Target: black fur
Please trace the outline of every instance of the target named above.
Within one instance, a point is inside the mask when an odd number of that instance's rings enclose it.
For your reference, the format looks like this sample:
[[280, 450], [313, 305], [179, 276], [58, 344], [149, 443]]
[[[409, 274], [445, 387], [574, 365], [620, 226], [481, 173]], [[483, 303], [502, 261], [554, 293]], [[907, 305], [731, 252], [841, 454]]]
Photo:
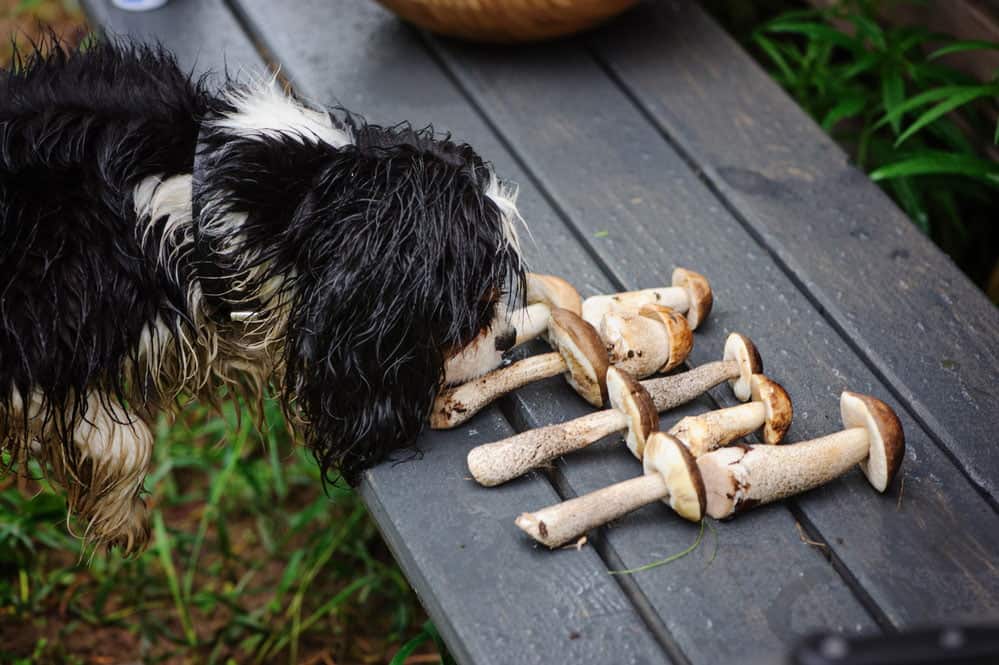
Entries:
[[[506, 289], [518, 290], [524, 279], [519, 256], [504, 234], [501, 210], [485, 193], [492, 171], [469, 146], [405, 125], [380, 128], [338, 109], [330, 116], [353, 133], [354, 143], [336, 148], [312, 136], [241, 137], [210, 122], [234, 110], [225, 92], [241, 84], [227, 79], [218, 91], [182, 72], [165, 49], [108, 41], [81, 52], [52, 51], [19, 57], [0, 83], [0, 278], [0, 445], [20, 454], [31, 438], [28, 409], [17, 410], [17, 396], [42, 395], [54, 434], [45, 434], [42, 446], [61, 446], [73, 464], [72, 428], [83, 412], [86, 394], [98, 391], [147, 419], [175, 402], [179, 390], [163, 377], [150, 375], [137, 355], [139, 336], [159, 319], [167, 325], [172, 356], [191, 352], [179, 339], [198, 339], [208, 325], [218, 332], [223, 352], [238, 355], [244, 328], [228, 321], [229, 310], [283, 311], [284, 330], [268, 331], [280, 341], [267, 365], [289, 411], [305, 424], [304, 434], [327, 478], [341, 472], [349, 481], [391, 451], [414, 443], [441, 384], [445, 359], [463, 349], [490, 324]], [[167, 178], [193, 173], [196, 149], [199, 153], [193, 227], [168, 229], [166, 219], [139, 220], [133, 198], [136, 186], [152, 176]], [[237, 212], [246, 216], [237, 235], [220, 236], [215, 221]], [[218, 373], [204, 386], [188, 386], [187, 392], [211, 395], [234, 378]], [[206, 312], [192, 311], [193, 294], [204, 292]], [[261, 296], [272, 277], [281, 290]]]

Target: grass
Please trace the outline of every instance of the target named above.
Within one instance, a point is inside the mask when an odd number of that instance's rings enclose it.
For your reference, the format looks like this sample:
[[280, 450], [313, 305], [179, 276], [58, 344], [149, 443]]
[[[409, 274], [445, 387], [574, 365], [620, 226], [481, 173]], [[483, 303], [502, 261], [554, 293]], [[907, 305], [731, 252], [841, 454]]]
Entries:
[[988, 81], [979, 81], [946, 64], [948, 54], [999, 49], [998, 43], [959, 41], [921, 27], [890, 27], [879, 23], [879, 3], [866, 0], [845, 0], [823, 10], [795, 8], [796, 3], [769, 0], [751, 8], [745, 3], [717, 1], [711, 3], [713, 11], [810, 115], [846, 149], [857, 166], [865, 171], [966, 273], [999, 303], [999, 233], [994, 212], [999, 208], [999, 121], [999, 71]]
[[[362, 503], [352, 491], [336, 485], [325, 495], [312, 457], [292, 441], [283, 425], [278, 404], [267, 403], [268, 432], [261, 434], [230, 405], [221, 418], [199, 405], [186, 410], [177, 424], [158, 423], [154, 467], [147, 484], [153, 519], [153, 539], [148, 551], [133, 560], [85, 552], [66, 528], [65, 502], [42, 482], [9, 475], [0, 486], [0, 663], [89, 663], [140, 662], [159, 663], [375, 663], [436, 662], [439, 639], [380, 538]], [[29, 475], [39, 479], [41, 470], [34, 466]]]

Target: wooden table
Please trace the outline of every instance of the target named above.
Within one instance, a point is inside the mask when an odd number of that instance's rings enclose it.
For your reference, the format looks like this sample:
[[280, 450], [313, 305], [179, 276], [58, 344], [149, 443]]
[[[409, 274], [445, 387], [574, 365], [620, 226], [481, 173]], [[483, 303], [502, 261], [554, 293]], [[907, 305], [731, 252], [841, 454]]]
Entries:
[[[878, 496], [858, 471], [809, 494], [719, 524], [696, 553], [663, 567], [632, 575], [609, 575], [608, 570], [636, 567], [688, 547], [699, 531], [656, 504], [595, 533], [585, 548], [550, 552], [534, 546], [513, 524], [515, 515], [634, 476], [640, 467], [619, 442], [609, 440], [498, 489], [482, 489], [469, 479], [464, 457], [471, 447], [531, 427], [567, 420], [589, 410], [558, 378], [524, 389], [455, 431], [424, 435], [422, 460], [372, 469], [360, 490], [391, 549], [460, 663], [676, 663], [773, 662], [803, 635], [815, 630], [876, 633], [930, 623], [999, 621], [999, 313], [768, 76], [694, 3], [662, 1], [645, 5], [587, 37], [536, 47], [498, 48], [468, 46], [419, 34], [366, 0], [174, 0], [162, 11], [131, 15], [109, 9], [105, 0], [88, 0], [90, 17], [111, 31], [156, 37], [198, 70], [278, 65], [300, 94], [323, 103], [340, 103], [379, 123], [429, 123], [471, 143], [521, 188], [521, 205], [534, 237], [525, 244], [533, 267], [565, 276], [586, 295], [665, 284], [677, 264], [706, 273], [716, 291], [716, 310], [697, 334], [692, 366], [718, 358], [727, 333], [740, 330], [757, 342], [769, 374], [788, 387], [797, 409], [789, 440], [807, 439], [839, 428], [838, 393], [845, 389], [875, 394], [897, 409], [908, 439], [902, 482]], [[734, 403], [725, 388], [663, 418], [664, 427], [681, 416]]]

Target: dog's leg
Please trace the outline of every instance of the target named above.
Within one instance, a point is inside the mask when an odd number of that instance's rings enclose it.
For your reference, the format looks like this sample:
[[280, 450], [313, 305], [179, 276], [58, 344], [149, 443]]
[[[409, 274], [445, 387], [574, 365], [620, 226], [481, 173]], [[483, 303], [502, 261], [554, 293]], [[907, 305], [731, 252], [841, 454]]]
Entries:
[[148, 510], [140, 495], [150, 461], [154, 437], [147, 423], [113, 399], [99, 393], [91, 393], [88, 397], [85, 414], [73, 428], [74, 455], [66, 456], [64, 460], [73, 459], [72, 468], [64, 468], [61, 475], [66, 486], [70, 509], [86, 523], [85, 539], [100, 545], [119, 546], [125, 555], [141, 551], [149, 540]]

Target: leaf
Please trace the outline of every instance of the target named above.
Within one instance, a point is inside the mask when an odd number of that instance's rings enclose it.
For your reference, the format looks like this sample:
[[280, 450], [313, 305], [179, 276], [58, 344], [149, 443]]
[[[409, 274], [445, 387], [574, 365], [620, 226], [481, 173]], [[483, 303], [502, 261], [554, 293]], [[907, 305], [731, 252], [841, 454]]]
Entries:
[[890, 116], [890, 122], [895, 135], [899, 134], [902, 116], [902, 114], [891, 114], [904, 100], [905, 94], [905, 84], [903, 79], [897, 70], [885, 65], [882, 70], [882, 101], [885, 112]]
[[594, 237], [599, 238], [603, 238], [608, 237], [609, 233], [607, 230], [601, 230], [594, 233]]
[[830, 26], [811, 22], [785, 21], [779, 19], [764, 26], [762, 30], [772, 33], [787, 33], [804, 35], [816, 41], [836, 44], [853, 52], [863, 51], [863, 44], [856, 39]]
[[999, 42], [995, 42], [982, 40], [964, 40], [960, 41], [956, 41], [935, 51], [927, 56], [930, 61], [949, 54], [977, 50], [999, 50]]
[[868, 175], [874, 181], [907, 176], [938, 174], [964, 175], [983, 179], [995, 185], [999, 185], [999, 163], [967, 155], [935, 151], [927, 151], [920, 154], [879, 168]]
[[425, 625], [421, 632], [405, 643], [399, 650], [391, 660], [389, 665], [403, 665], [408, 657], [418, 648], [427, 642], [433, 640], [433, 633], [430, 632]]
[[847, 98], [842, 100], [825, 115], [821, 122], [822, 128], [828, 132], [832, 130], [839, 121], [856, 115], [866, 106], [867, 100], [861, 96], [857, 96]]
[[753, 38], [754, 42], [768, 55], [784, 76], [787, 82], [793, 81], [796, 77], [793, 71], [789, 66], [775, 43], [761, 34], [756, 34]]
[[906, 112], [933, 102], [959, 96], [970, 96], [973, 91], [977, 93], [976, 97], [982, 97], [996, 94], [999, 89], [996, 85], [976, 85], [972, 86], [954, 85], [935, 88], [919, 94], [897, 105], [875, 124], [875, 129], [887, 123], [892, 122], [894, 118], [899, 118]]
[[986, 96], [994, 96], [996, 92], [995, 86], [983, 86], [978, 88], [974, 87], [954, 94], [938, 104], [918, 118], [897, 140], [894, 145], [898, 146], [921, 129], [949, 112], [974, 100]]

